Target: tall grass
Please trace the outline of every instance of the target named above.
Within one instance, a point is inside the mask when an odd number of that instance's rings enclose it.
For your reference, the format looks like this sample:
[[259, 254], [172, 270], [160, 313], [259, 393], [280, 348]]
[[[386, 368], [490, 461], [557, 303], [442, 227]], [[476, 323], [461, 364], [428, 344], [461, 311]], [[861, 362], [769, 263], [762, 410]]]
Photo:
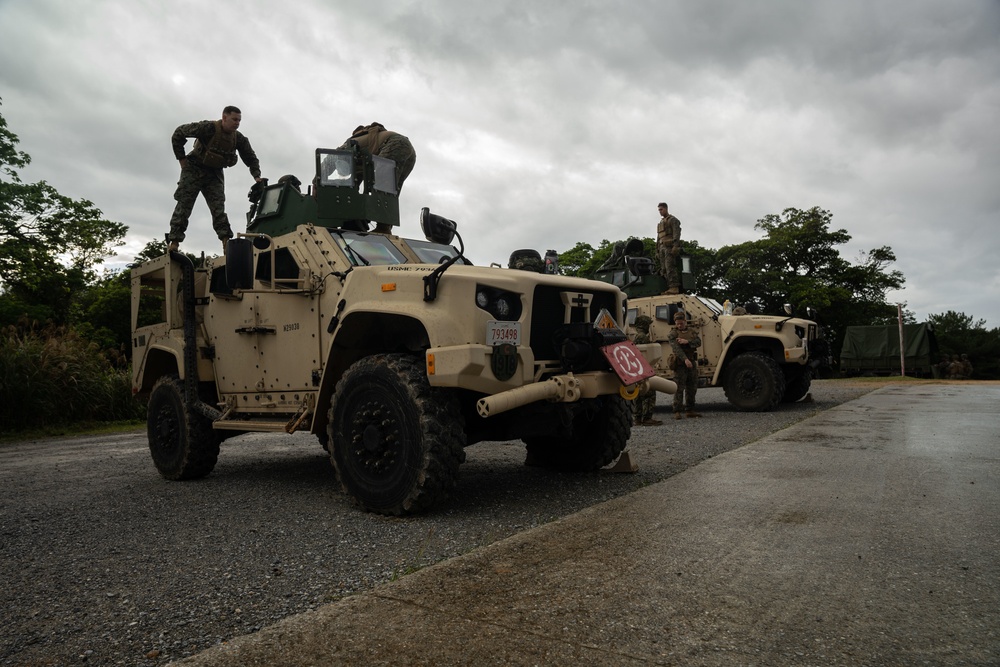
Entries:
[[145, 406], [132, 396], [129, 369], [122, 356], [103, 351], [94, 343], [84, 339], [74, 331], [61, 327], [9, 326], [0, 333], [0, 431], [7, 432], [84, 422], [118, 421], [144, 418]]

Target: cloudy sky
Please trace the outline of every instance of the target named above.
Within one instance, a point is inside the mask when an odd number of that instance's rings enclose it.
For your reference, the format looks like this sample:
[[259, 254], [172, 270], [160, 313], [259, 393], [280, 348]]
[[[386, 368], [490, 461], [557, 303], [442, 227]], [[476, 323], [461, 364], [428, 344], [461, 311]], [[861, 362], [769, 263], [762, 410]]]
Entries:
[[[710, 248], [761, 238], [755, 221], [788, 208], [824, 207], [853, 238], [839, 250], [851, 262], [873, 247], [891, 246], [907, 284], [889, 300], [905, 303], [919, 320], [951, 309], [1000, 327], [1000, 3], [996, 0], [802, 0], [718, 1], [460, 0], [266, 1], [0, 0], [0, 111], [34, 162], [20, 173], [24, 181], [46, 180], [68, 197], [91, 199], [109, 217], [130, 229], [117, 261], [125, 261], [168, 228], [178, 170], [168, 138], [178, 124], [217, 117], [228, 103], [243, 109], [242, 131], [250, 138], [269, 179], [293, 172], [305, 181], [312, 176], [314, 148], [338, 146], [356, 125], [376, 120], [411, 138], [419, 158], [401, 196], [402, 234], [419, 238], [418, 213], [423, 206], [457, 221], [472, 261], [504, 263], [515, 248], [568, 250], [577, 243], [655, 235], [656, 203], [665, 199], [682, 222], [684, 236]], [[226, 171], [228, 210], [235, 231], [244, 229], [250, 175], [242, 165]], [[206, 205], [198, 201], [184, 250], [218, 252]]]

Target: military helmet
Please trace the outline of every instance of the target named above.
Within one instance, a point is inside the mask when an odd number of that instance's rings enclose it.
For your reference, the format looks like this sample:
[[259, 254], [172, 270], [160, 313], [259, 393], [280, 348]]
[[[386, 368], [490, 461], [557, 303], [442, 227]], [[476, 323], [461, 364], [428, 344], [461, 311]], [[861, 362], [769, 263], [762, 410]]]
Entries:
[[543, 273], [545, 270], [545, 264], [540, 254], [535, 249], [524, 249], [514, 251], [510, 256], [508, 266], [510, 268]]
[[634, 328], [641, 331], [648, 331], [650, 326], [652, 322], [652, 318], [646, 315], [638, 315], [633, 324]]

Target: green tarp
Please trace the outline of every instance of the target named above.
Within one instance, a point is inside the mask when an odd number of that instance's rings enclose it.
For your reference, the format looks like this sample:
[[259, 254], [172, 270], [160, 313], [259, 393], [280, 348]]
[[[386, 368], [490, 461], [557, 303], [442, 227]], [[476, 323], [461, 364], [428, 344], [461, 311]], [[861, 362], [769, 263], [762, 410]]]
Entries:
[[[900, 370], [900, 341], [898, 324], [884, 326], [849, 326], [846, 331], [840, 358], [842, 370]], [[905, 360], [907, 373], [914, 372], [929, 372], [932, 365], [938, 361], [938, 348], [932, 327], [929, 323], [903, 324], [903, 333], [905, 348]]]

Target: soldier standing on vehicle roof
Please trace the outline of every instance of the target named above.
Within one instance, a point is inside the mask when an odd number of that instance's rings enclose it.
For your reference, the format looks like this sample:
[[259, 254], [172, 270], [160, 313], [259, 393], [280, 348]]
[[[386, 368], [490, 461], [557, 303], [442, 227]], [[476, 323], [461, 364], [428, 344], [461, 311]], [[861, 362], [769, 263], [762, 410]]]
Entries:
[[695, 400], [697, 388], [698, 373], [697, 362], [697, 349], [701, 344], [700, 337], [693, 331], [689, 331], [687, 327], [687, 319], [684, 311], [678, 311], [674, 317], [675, 326], [668, 336], [668, 341], [674, 354], [673, 369], [677, 388], [673, 400], [673, 408], [674, 420], [682, 419], [682, 409], [686, 403], [686, 416], [690, 418], [701, 417], [701, 414], [695, 411]]
[[[638, 397], [633, 401], [634, 422], [636, 426], [654, 426], [661, 425], [662, 421], [655, 419], [654, 414], [656, 395], [656, 390], [647, 390], [640, 393]], [[649, 331], [652, 320], [648, 315], [638, 315], [633, 325], [637, 332], [632, 342], [638, 345], [651, 342]]]
[[676, 294], [680, 292], [680, 282], [677, 269], [677, 258], [681, 252], [681, 227], [679, 219], [669, 213], [668, 206], [665, 202], [659, 202], [658, 208], [661, 218], [657, 226], [657, 236], [656, 247], [663, 277], [667, 280], [668, 288], [665, 293], [670, 294]]
[[[167, 235], [169, 251], [176, 251], [180, 242], [184, 240], [189, 218], [199, 193], [203, 194], [212, 216], [213, 227], [222, 243], [224, 252], [228, 241], [233, 234], [225, 208], [225, 193], [223, 168], [235, 166], [238, 156], [249, 169], [256, 182], [262, 181], [259, 161], [247, 138], [238, 131], [241, 121], [241, 110], [234, 106], [225, 106], [220, 120], [194, 122], [177, 127], [171, 138], [175, 158], [180, 162], [181, 172], [174, 198], [177, 203], [170, 221], [170, 231]], [[192, 151], [185, 156], [184, 149], [188, 137], [195, 139]]]

